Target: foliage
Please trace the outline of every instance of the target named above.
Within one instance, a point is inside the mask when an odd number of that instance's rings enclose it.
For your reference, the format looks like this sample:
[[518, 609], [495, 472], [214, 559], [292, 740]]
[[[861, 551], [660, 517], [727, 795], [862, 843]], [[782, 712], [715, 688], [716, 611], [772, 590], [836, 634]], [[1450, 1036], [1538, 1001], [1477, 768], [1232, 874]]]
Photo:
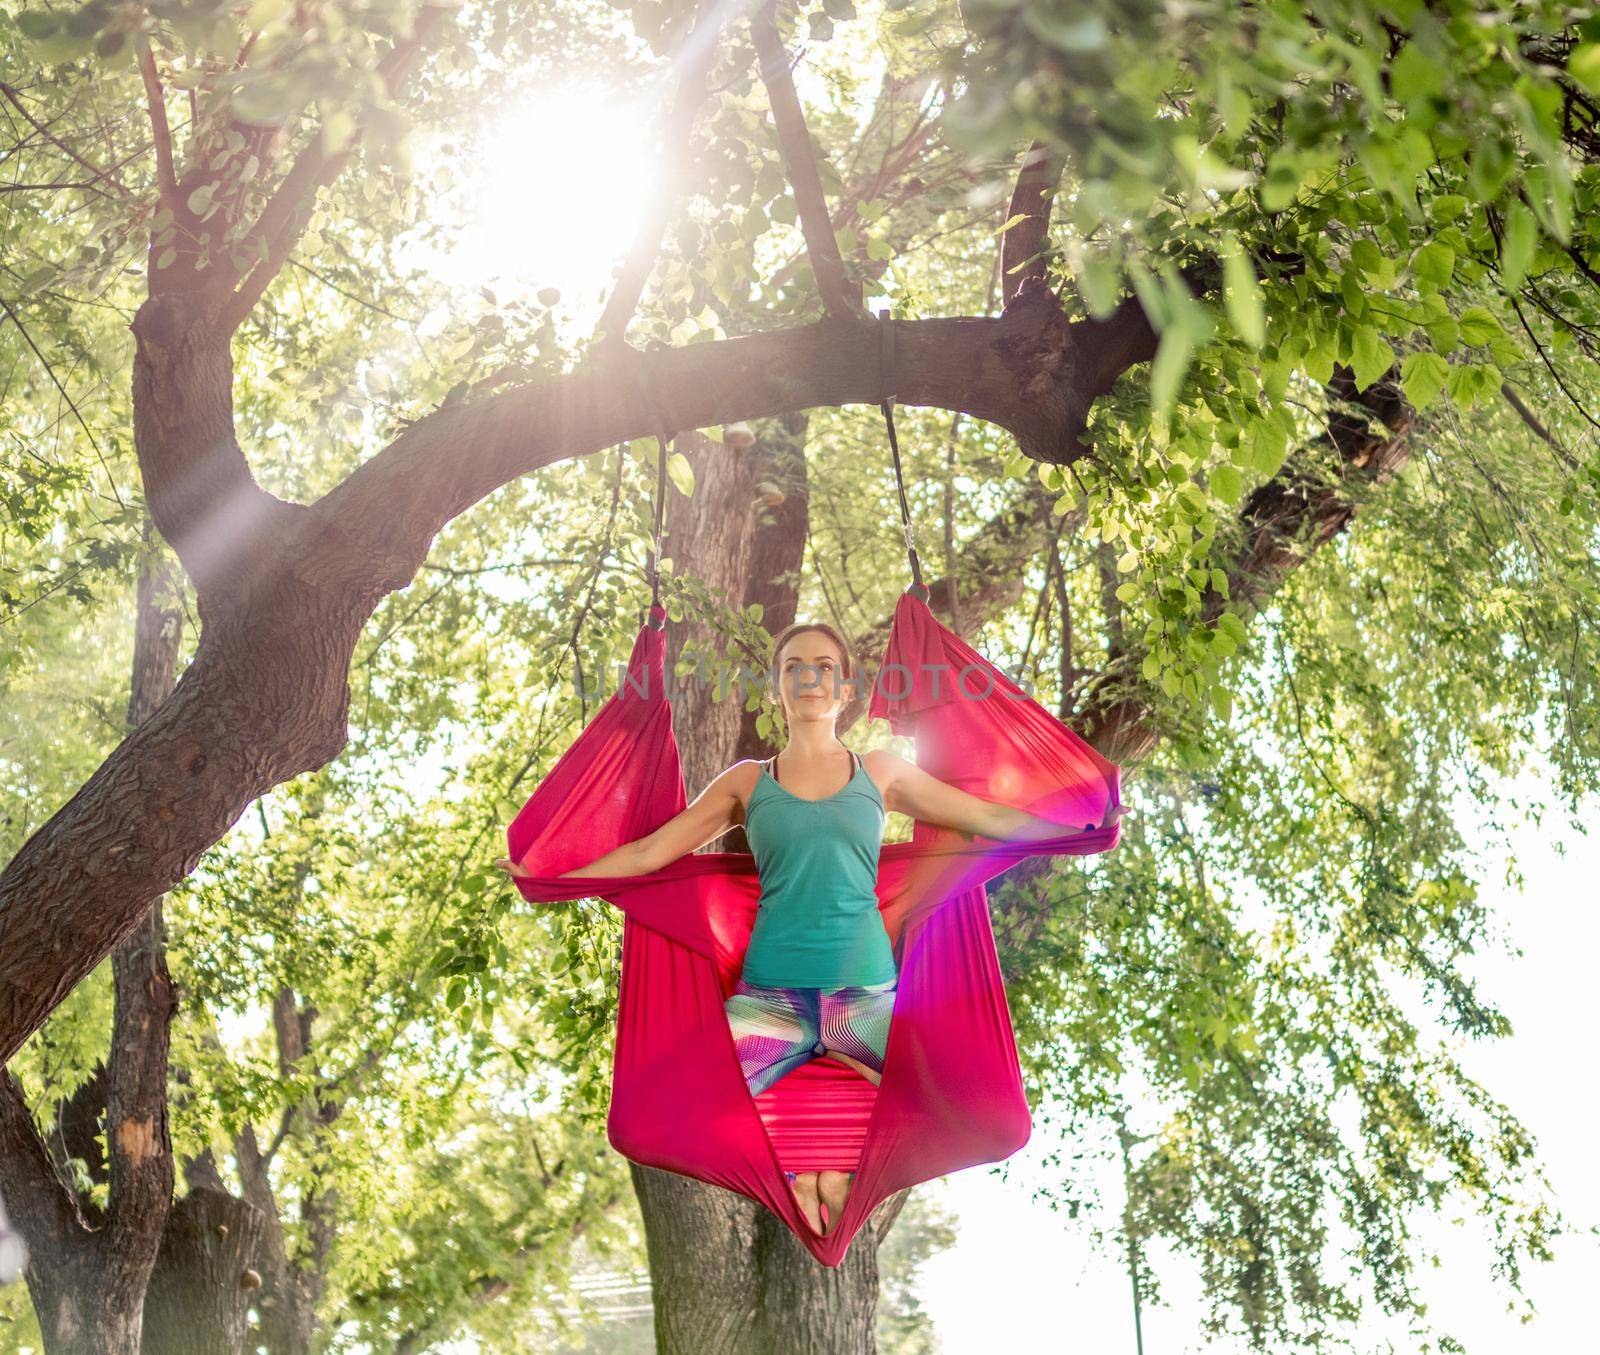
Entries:
[[[1069, 468], [1028, 462], [995, 428], [907, 410], [901, 428], [926, 560], [939, 524], [992, 656], [1023, 659], [1044, 697], [1071, 714], [1114, 692], [1136, 699], [1161, 737], [1118, 852], [997, 900], [1014, 1014], [1042, 1117], [1081, 1133], [1137, 1107], [1134, 1228], [1197, 1258], [1215, 1316], [1262, 1346], [1334, 1344], [1375, 1303], [1443, 1346], [1418, 1308], [1416, 1218], [1450, 1200], [1477, 1207], [1512, 1285], [1558, 1227], [1516, 1118], [1464, 1073], [1448, 1042], [1507, 1033], [1465, 961], [1496, 938], [1451, 809], [1540, 748], [1570, 808], [1596, 789], [1596, 209], [1600, 31], [1573, 6], [971, 3], [827, 1], [785, 14], [848, 268], [901, 316], [992, 312], [1015, 153], [1036, 138], [1066, 165], [1050, 234], [1050, 279], [1073, 318], [1106, 316], [1131, 297], [1161, 332], [1160, 352], [1093, 406], [1086, 456]], [[553, 466], [508, 487], [447, 527], [417, 580], [379, 607], [352, 664], [351, 744], [339, 762], [264, 799], [168, 901], [185, 1088], [173, 1107], [178, 1151], [219, 1153], [289, 1124], [273, 1173], [297, 1257], [309, 1255], [295, 1212], [312, 1195], [336, 1196], [343, 1216], [324, 1307], [334, 1348], [467, 1331], [487, 1350], [519, 1351], [560, 1331], [573, 1237], [627, 1265], [640, 1256], [621, 1164], [603, 1143], [619, 925], [601, 905], [533, 911], [486, 868], [506, 819], [598, 704], [595, 680], [625, 656], [644, 598], [655, 447], [644, 442]], [[0, 260], [0, 564], [0, 844], [9, 856], [121, 740], [143, 506], [131, 441], [129, 322], [153, 270], [229, 261], [274, 180], [311, 141], [352, 157], [235, 342], [234, 420], [260, 483], [309, 502], [413, 419], [500, 373], [551, 375], [583, 360], [598, 301], [539, 283], [451, 285], [432, 269], [472, 211], [469, 181], [504, 109], [582, 74], [622, 87], [661, 76], [693, 17], [688, 4], [465, 5], [448, 18], [403, 94], [388, 91], [376, 69], [421, 17], [407, 5], [103, 5], [3, 9], [7, 171]], [[664, 247], [631, 339], [694, 344], [814, 318], [820, 308], [754, 66], [738, 31], [717, 56]], [[801, 615], [832, 615], [854, 634], [886, 617], [903, 581], [892, 484], [878, 426], [857, 411], [815, 411], [807, 433], [811, 545]], [[1259, 616], [1231, 595], [1243, 507], [1288, 476], [1301, 499], [1338, 495], [1355, 525], [1310, 557]], [[109, 981], [84, 983], [16, 1063], [43, 1117], [87, 1075], [107, 1039]], [[1359, 397], [1393, 376], [1418, 417], [1405, 470], [1378, 483], [1351, 478], [1328, 424], [1372, 415], [1329, 389], [1346, 367]], [[673, 562], [664, 587], [672, 615], [705, 621], [735, 663], [761, 652], [762, 622]], [[151, 54], [181, 176], [212, 165], [218, 187], [163, 207], [140, 62]], [[314, 1066], [281, 1068], [268, 1014], [283, 991], [314, 1015]], [[977, 563], [996, 522], [1042, 495], [1054, 510], [1008, 560]], [[1114, 1228], [1121, 1203], [1094, 1200], [1068, 1161], [1057, 1194]], [[549, 210], [597, 214], [639, 194], [627, 183]], [[891, 1249], [939, 1246], [947, 1225], [906, 1219]], [[907, 1303], [891, 1340], [922, 1340]], [[338, 1103], [330, 1126], [292, 1108]]]

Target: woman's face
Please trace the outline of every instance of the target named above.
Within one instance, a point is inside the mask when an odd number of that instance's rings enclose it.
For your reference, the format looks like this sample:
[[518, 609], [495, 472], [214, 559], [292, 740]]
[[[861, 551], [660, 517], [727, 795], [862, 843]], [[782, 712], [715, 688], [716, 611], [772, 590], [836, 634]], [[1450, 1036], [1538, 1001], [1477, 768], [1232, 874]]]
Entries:
[[830, 636], [818, 631], [804, 631], [790, 638], [777, 657], [779, 690], [787, 721], [804, 720], [833, 721], [852, 695], [850, 681], [845, 675], [842, 653]]

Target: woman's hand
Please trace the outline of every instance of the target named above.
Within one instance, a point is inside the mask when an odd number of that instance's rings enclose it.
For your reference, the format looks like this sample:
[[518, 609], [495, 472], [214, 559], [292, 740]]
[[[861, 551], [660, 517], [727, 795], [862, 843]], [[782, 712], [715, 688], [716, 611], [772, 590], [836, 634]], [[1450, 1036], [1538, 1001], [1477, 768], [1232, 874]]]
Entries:
[[532, 874], [520, 865], [505, 858], [499, 858], [493, 863], [496, 867], [506, 871], [514, 877], [523, 878], [532, 878]]

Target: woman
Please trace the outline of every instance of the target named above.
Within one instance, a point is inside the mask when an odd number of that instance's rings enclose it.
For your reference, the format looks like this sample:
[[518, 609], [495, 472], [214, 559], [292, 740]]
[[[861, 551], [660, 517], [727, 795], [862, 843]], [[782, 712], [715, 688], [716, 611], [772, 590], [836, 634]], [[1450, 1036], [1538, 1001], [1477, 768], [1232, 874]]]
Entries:
[[[647, 875], [742, 824], [756, 860], [761, 896], [740, 979], [725, 1004], [730, 1030], [752, 1096], [814, 1057], [832, 1057], [877, 1085], [881, 1078], [897, 978], [893, 951], [876, 902], [877, 863], [888, 810], [992, 840], [1060, 836], [1063, 826], [1007, 806], [994, 804], [940, 781], [887, 749], [856, 756], [839, 741], [834, 726], [857, 678], [851, 655], [835, 629], [823, 623], [796, 623], [775, 639], [773, 670], [789, 736], [786, 748], [768, 761], [742, 760], [719, 774], [685, 810], [647, 836], [624, 844], [561, 877]], [[826, 1236], [842, 1214], [853, 1175], [837, 1171], [788, 1174], [802, 1213], [814, 1231]], [[529, 872], [504, 859], [496, 863], [520, 876]]]

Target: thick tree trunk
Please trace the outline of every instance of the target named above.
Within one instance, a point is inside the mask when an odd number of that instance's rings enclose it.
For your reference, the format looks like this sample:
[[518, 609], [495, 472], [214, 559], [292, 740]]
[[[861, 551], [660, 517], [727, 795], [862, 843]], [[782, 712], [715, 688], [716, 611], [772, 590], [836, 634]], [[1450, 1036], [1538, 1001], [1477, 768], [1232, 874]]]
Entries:
[[789, 1229], [767, 1210], [758, 1209], [755, 1260], [760, 1289], [750, 1351], [755, 1352], [781, 1351], [801, 1355], [871, 1355], [876, 1350], [874, 1330], [879, 1285], [876, 1223], [862, 1230], [838, 1268], [821, 1267], [797, 1241]]
[[145, 1298], [142, 1355], [232, 1355], [245, 1349], [251, 1306], [259, 1300], [261, 1281], [258, 1256], [263, 1247], [269, 1221], [254, 1207], [222, 1191], [199, 1187], [174, 1204]]
[[[681, 1176], [635, 1165], [631, 1170], [646, 1228], [659, 1355], [870, 1355], [878, 1286], [875, 1229], [865, 1228], [839, 1268], [823, 1268], [770, 1212], [740, 1195]], [[696, 574], [735, 608], [761, 601], [767, 630], [777, 630], [794, 618], [807, 524], [802, 420], [792, 418], [770, 431], [771, 447], [729, 452], [699, 439], [679, 443], [695, 470], [696, 490], [691, 500], [670, 500], [665, 553], [677, 561], [693, 560]], [[718, 693], [712, 671], [704, 685], [689, 675], [674, 714], [687, 786], [697, 790], [736, 759], [764, 752], [739, 693]], [[676, 626], [669, 633], [668, 672], [686, 643], [707, 644], [711, 635]], [[736, 653], [728, 659], [735, 668], [747, 658]], [[773, 502], [781, 484], [784, 502]]]
[[47, 1355], [139, 1355], [142, 1314], [139, 1303], [128, 1304], [125, 1292], [108, 1292], [101, 1285], [101, 1267], [91, 1263], [75, 1270], [69, 1267], [51, 1266], [48, 1279], [29, 1277], [29, 1288]]

